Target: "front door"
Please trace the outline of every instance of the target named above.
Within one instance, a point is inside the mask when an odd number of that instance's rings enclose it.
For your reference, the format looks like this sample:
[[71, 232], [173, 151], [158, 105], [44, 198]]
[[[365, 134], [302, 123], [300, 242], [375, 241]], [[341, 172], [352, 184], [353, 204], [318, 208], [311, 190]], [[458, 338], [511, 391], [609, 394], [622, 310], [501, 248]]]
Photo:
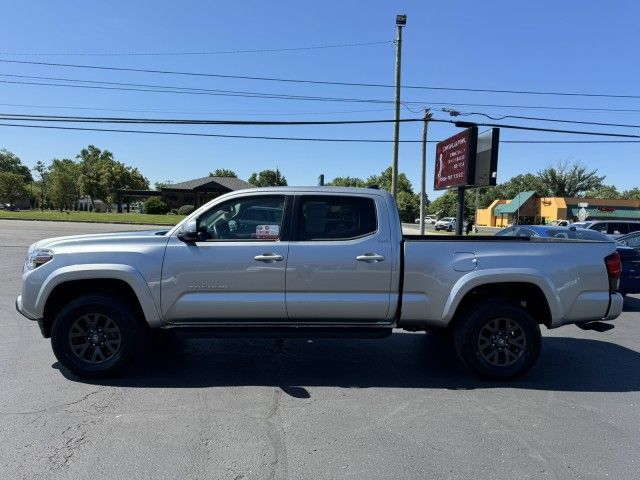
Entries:
[[[374, 198], [346, 195], [301, 195], [299, 199], [296, 212], [295, 232], [290, 245], [286, 277], [287, 289], [287, 309], [290, 320], [350, 322], [380, 322], [393, 317], [393, 312], [389, 312], [393, 259], [388, 225], [379, 224], [378, 218], [384, 219], [380, 223], [386, 222], [387, 216], [384, 202], [377, 206]], [[384, 212], [380, 218], [376, 211]]]
[[271, 321], [286, 319], [285, 290], [285, 275], [288, 256], [288, 242], [283, 240], [283, 220], [286, 200], [284, 195], [262, 195], [251, 196], [239, 195], [236, 199], [232, 198], [212, 207], [197, 219], [198, 241], [190, 244], [182, 242], [174, 235], [168, 243], [162, 270], [161, 305], [164, 318], [170, 323], [193, 322], [230, 322], [246, 320]]

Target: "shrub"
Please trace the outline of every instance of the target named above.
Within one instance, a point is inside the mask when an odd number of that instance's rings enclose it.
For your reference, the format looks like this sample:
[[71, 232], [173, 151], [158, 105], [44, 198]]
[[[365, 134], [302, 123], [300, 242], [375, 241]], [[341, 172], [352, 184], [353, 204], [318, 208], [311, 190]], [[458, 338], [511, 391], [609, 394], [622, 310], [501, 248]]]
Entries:
[[177, 214], [182, 215], [188, 215], [193, 212], [195, 208], [194, 207], [193, 205], [183, 205], [178, 209]]
[[144, 207], [145, 213], [150, 214], [165, 214], [169, 212], [169, 208], [167, 204], [157, 197], [149, 197], [144, 203]]

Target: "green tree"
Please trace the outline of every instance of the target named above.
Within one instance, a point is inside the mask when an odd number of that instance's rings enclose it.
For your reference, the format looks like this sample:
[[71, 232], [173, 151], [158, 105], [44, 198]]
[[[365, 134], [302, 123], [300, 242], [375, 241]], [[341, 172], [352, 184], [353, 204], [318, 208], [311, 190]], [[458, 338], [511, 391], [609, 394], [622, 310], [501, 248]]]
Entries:
[[606, 199], [618, 199], [622, 197], [620, 193], [615, 186], [611, 185], [603, 185], [585, 193], [585, 197], [589, 198]]
[[327, 183], [328, 186], [347, 187], [366, 187], [366, 182], [360, 178], [354, 177], [335, 177], [331, 182]]
[[578, 197], [582, 196], [587, 192], [595, 190], [602, 186], [605, 176], [597, 176], [597, 169], [589, 171], [583, 164], [575, 163], [570, 165], [566, 162], [561, 162], [555, 167], [549, 167], [541, 171], [537, 174], [540, 179], [548, 188], [548, 192], [549, 196], [565, 197]]
[[[430, 202], [427, 212], [440, 218], [447, 216], [453, 217], [457, 216], [457, 190], [449, 190], [436, 199]], [[475, 206], [475, 193], [472, 189], [465, 191], [465, 219], [470, 220], [474, 218]]]
[[518, 193], [528, 191], [534, 191], [541, 196], [549, 196], [550, 192], [539, 176], [528, 173], [514, 176], [506, 182], [500, 184], [493, 187], [485, 187], [481, 189], [479, 205], [480, 208], [486, 208], [496, 199], [513, 199]]
[[209, 173], [210, 178], [211, 177], [228, 177], [237, 178], [237, 174], [232, 170], [228, 169], [220, 168], [214, 171]]
[[397, 197], [396, 201], [400, 218], [402, 222], [413, 223], [415, 219], [419, 217], [420, 213], [420, 202], [419, 195], [404, 191], [399, 191]]
[[[419, 215], [420, 198], [418, 194], [414, 193], [413, 188], [411, 183], [404, 173], [399, 173], [397, 185], [398, 192], [396, 200], [400, 218], [402, 222], [413, 222]], [[373, 175], [367, 178], [364, 185], [369, 186], [376, 185], [382, 189], [391, 192], [392, 188], [392, 168], [390, 166], [378, 175]]]
[[249, 177], [248, 182], [258, 187], [281, 186], [287, 186], [287, 181], [284, 175], [283, 175], [277, 170], [264, 170], [258, 173], [254, 173]]
[[636, 187], [630, 190], [626, 190], [621, 194], [621, 198], [626, 199], [631, 199], [640, 200], [640, 188]]
[[0, 174], [0, 200], [10, 204], [11, 208], [13, 206], [16, 200], [27, 197], [28, 193], [23, 176], [17, 173], [2, 171]]
[[167, 180], [155, 182], [154, 184], [154, 188], [157, 190], [161, 190], [161, 189], [169, 186], [173, 184], [174, 182], [168, 179]]
[[23, 182], [26, 183], [33, 181], [33, 178], [29, 169], [27, 166], [23, 165], [19, 157], [3, 148], [0, 152], [0, 172], [6, 172], [18, 174], [23, 178]]
[[[373, 175], [368, 178], [365, 183], [368, 186], [376, 185], [385, 190], [391, 192], [392, 188], [392, 168], [390, 166], [378, 175]], [[397, 188], [398, 192], [403, 191], [413, 194], [414, 192], [411, 183], [403, 172], [398, 174]]]
[[46, 189], [48, 185], [49, 173], [47, 166], [41, 161], [37, 161], [35, 166], [33, 170], [37, 172], [39, 177], [40, 195], [40, 209], [42, 210], [45, 203]]
[[72, 160], [68, 159], [54, 159], [50, 168], [49, 177], [49, 190], [51, 199], [55, 204], [57, 208], [61, 211], [65, 208], [69, 208], [79, 200], [80, 194], [79, 174], [80, 170], [80, 166]]
[[144, 212], [148, 214], [165, 214], [169, 212], [169, 208], [167, 204], [158, 197], [149, 197], [144, 203]]
[[117, 201], [117, 190], [122, 189], [145, 190], [149, 188], [149, 180], [141, 174], [137, 168], [129, 167], [120, 162], [112, 160], [106, 160], [101, 163], [99, 174], [105, 189], [106, 194], [104, 199], [108, 205], [107, 209], [110, 210], [110, 205]]
[[92, 207], [95, 209], [95, 199], [105, 200], [109, 192], [107, 187], [101, 178], [104, 164], [113, 162], [113, 154], [107, 150], [102, 151], [93, 145], [90, 145], [82, 150], [76, 157], [79, 161], [80, 167], [80, 183], [82, 192], [90, 197]]

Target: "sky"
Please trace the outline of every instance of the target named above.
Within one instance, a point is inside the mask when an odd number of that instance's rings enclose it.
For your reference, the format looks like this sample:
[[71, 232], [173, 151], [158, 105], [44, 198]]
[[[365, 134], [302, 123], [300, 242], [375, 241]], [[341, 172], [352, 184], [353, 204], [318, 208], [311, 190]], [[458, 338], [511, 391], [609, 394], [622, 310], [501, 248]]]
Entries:
[[[128, 1], [91, 2], [1, 1], [2, 25], [0, 32], [0, 59], [327, 81], [393, 84], [395, 80], [395, 15], [405, 13], [408, 18], [403, 34], [402, 84], [417, 86], [639, 95], [640, 3], [632, 1], [434, 1], [275, 1]], [[394, 88], [304, 84], [69, 68], [0, 62], [0, 113], [170, 118], [260, 120], [306, 120], [393, 119]], [[279, 168], [291, 185], [315, 185], [320, 174], [329, 180], [337, 176], [369, 177], [392, 165], [392, 143], [328, 143], [149, 135], [36, 129], [0, 126], [0, 146], [18, 155], [27, 166], [57, 158], [73, 158], [88, 144], [112, 151], [116, 159], [137, 168], [152, 181], [181, 181], [204, 176], [217, 168], [231, 168], [244, 180], [258, 170]], [[640, 125], [640, 99], [488, 93], [403, 88], [402, 99], [413, 112], [403, 107], [402, 118], [420, 118], [425, 107], [431, 108], [435, 118], [451, 118], [440, 109], [448, 106], [465, 113], [478, 112], [493, 116], [512, 115], [621, 124]], [[640, 143], [596, 144], [500, 144], [498, 182], [565, 161], [580, 162], [606, 176], [605, 182], [622, 190], [640, 186]], [[119, 128], [245, 135], [345, 138], [393, 139], [393, 124], [324, 126], [123, 126]], [[21, 84], [3, 82], [73, 83], [8, 76], [16, 75], [323, 97], [380, 100], [388, 103], [286, 100]], [[400, 145], [399, 166], [419, 191], [422, 148], [419, 142]], [[564, 124], [509, 118], [502, 123], [579, 130], [640, 134], [640, 128]], [[500, 140], [605, 140], [609, 138], [502, 129]], [[438, 141], [460, 131], [453, 125], [431, 123], [428, 139]], [[433, 191], [435, 144], [429, 144], [427, 158], [427, 193], [431, 199], [440, 194]], [[422, 123], [402, 123], [400, 134], [402, 140], [421, 140]], [[630, 112], [578, 111], [574, 108], [637, 110]], [[315, 46], [364, 44], [352, 47], [305, 49]], [[483, 116], [465, 116], [464, 120], [489, 121]], [[519, 106], [511, 108], [467, 104]], [[290, 48], [298, 50], [265, 52]]]

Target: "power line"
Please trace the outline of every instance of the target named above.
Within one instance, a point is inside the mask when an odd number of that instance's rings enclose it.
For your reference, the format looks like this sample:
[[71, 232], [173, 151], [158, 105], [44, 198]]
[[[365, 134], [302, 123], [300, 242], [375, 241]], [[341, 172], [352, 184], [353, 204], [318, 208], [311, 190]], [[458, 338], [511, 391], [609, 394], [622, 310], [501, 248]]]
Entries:
[[218, 111], [191, 111], [169, 110], [141, 109], [111, 108], [77, 106], [45, 105], [30, 104], [0, 103], [0, 106], [11, 107], [18, 107], [42, 109], [88, 110], [95, 111], [121, 112], [142, 113], [176, 114], [193, 115], [223, 115], [230, 114], [244, 116], [244, 115], [259, 116], [293, 116], [347, 114], [377, 112], [389, 111], [391, 108], [379, 109], [368, 109], [310, 112], [273, 112], [269, 113], [261, 112], [252, 112], [232, 110]]
[[[246, 126], [293, 126], [316, 125], [338, 125], [395, 123], [395, 119], [351, 120], [323, 120], [301, 121], [277, 121], [271, 120], [267, 121], [249, 120], [213, 120], [191, 119], [162, 119], [119, 117], [97, 117], [75, 116], [41, 115], [0, 113], [0, 119], [7, 120], [49, 122], [94, 123], [152, 124], [191, 125], [223, 125]], [[407, 118], [397, 120], [401, 123], [422, 122], [423, 118]], [[447, 119], [442, 122], [454, 123]]]
[[[1, 63], [6, 63], [36, 65], [69, 68], [88, 69], [145, 73], [205, 77], [277, 82], [362, 87], [387, 88], [396, 88], [392, 84], [312, 80], [306, 79], [296, 79], [276, 77], [219, 74], [199, 72], [190, 72], [154, 69], [141, 69], [137, 68], [61, 63], [32, 61], [0, 59]], [[640, 99], [640, 95], [569, 92], [501, 89], [486, 89], [455, 87], [415, 85], [401, 85], [405, 89], [430, 90], [483, 93], [559, 96], [601, 98], [634, 99]]]
[[368, 46], [389, 45], [394, 44], [393, 40], [381, 41], [337, 44], [298, 47], [259, 49], [233, 50], [182, 52], [88, 52], [84, 53], [78, 52], [46, 53], [42, 52], [38, 53], [32, 52], [0, 52], [1, 56], [91, 56], [104, 57], [127, 56], [195, 56], [218, 55], [236, 54], [259, 53], [267, 53], [290, 52], [329, 49], [347, 48]]
[[[393, 140], [378, 139], [326, 138], [286, 137], [243, 135], [215, 134], [191, 132], [158, 131], [142, 130], [113, 129], [80, 127], [70, 127], [46, 125], [33, 125], [0, 123], [0, 127], [11, 127], [44, 129], [100, 132], [144, 134], [151, 135], [164, 135], [242, 139], [271, 140], [292, 141], [363, 143], [392, 143]], [[640, 143], [640, 140], [569, 140], [565, 141], [559, 140], [505, 140], [500, 143], [523, 144], [619, 144]], [[400, 140], [401, 143], [422, 143], [422, 140]], [[434, 140], [427, 143], [436, 143], [440, 140]]]
[[[70, 116], [13, 114], [0, 113], [0, 119], [7, 121], [22, 121], [80, 123], [112, 123], [127, 124], [216, 125], [239, 126], [284, 126], [374, 124], [402, 122], [423, 122], [424, 118], [408, 118], [396, 120], [385, 119], [367, 120], [336, 120], [284, 121], [231, 120], [225, 119], [206, 120], [200, 119], [159, 119], [120, 117], [92, 117]], [[627, 138], [636, 138], [640, 139], [640, 135], [619, 133], [561, 129], [507, 124], [479, 123], [474, 122], [473, 124], [479, 126], [528, 131], [595, 136]], [[431, 118], [430, 122], [438, 123], [459, 124], [456, 120]]]
[[640, 125], [632, 124], [622, 124], [602, 122], [582, 121], [577, 120], [559, 119], [540, 117], [521, 116], [515, 115], [492, 116], [485, 113], [477, 112], [456, 112], [458, 111], [443, 108], [442, 111], [448, 112], [452, 116], [483, 116], [491, 120], [499, 121], [508, 118], [538, 121], [575, 124], [602, 126], [608, 126], [630, 128], [640, 128]]
[[[8, 84], [29, 85], [92, 89], [105, 90], [146, 92], [214, 96], [253, 98], [305, 101], [337, 102], [360, 103], [393, 104], [392, 100], [348, 98], [340, 97], [305, 96], [284, 94], [275, 94], [255, 92], [220, 91], [220, 93], [203, 89], [185, 90], [181, 90], [180, 87], [168, 87], [172, 89], [135, 88], [123, 87], [114, 87], [99, 85], [72, 85], [44, 82], [32, 82], [0, 80], [0, 83]], [[423, 103], [421, 102], [403, 102], [406, 103]]]
[[[34, 76], [7, 74], [0, 74], [0, 77], [52, 80], [75, 83], [73, 86], [58, 83], [11, 81], [0, 80], [1, 83], [42, 86], [124, 91], [136, 91], [154, 93], [166, 93], [241, 97], [310, 101], [387, 104], [393, 104], [392, 100], [343, 97], [309, 96], [246, 91], [225, 90], [138, 83], [87, 80], [58, 77]], [[640, 113], [640, 109], [600, 108], [516, 105], [467, 103], [449, 102], [434, 102], [402, 101], [403, 106], [412, 113], [418, 113], [426, 105], [434, 106], [475, 107], [509, 109], [522, 109], [618, 113]], [[408, 105], [420, 105], [421, 109], [414, 110]], [[88, 83], [93, 85], [75, 85], [77, 83]], [[103, 85], [108, 85], [114, 87], [107, 87]]]

